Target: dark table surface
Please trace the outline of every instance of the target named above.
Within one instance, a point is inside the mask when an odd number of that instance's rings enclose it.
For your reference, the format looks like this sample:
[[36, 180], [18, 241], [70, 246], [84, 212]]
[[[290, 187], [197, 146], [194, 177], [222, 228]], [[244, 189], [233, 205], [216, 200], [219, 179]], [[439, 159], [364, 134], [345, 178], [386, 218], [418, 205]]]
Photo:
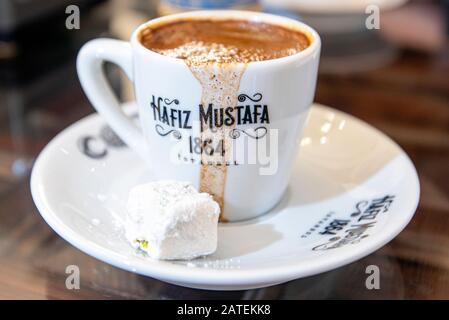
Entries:
[[[61, 59], [54, 51], [62, 48], [47, 48], [35, 51], [30, 63], [34, 64], [42, 58], [48, 63], [33, 73], [17, 61], [0, 64], [3, 80], [0, 86], [0, 299], [81, 299], [85, 298], [200, 299], [318, 299], [325, 298], [376, 299], [380, 298], [449, 299], [449, 62], [449, 50], [435, 54], [422, 54], [401, 49], [392, 63], [374, 70], [344, 73], [321, 73], [318, 82], [316, 101], [355, 115], [383, 131], [399, 143], [410, 156], [418, 170], [421, 186], [421, 200], [414, 219], [398, 237], [378, 251], [354, 263], [323, 274], [263, 289], [229, 292], [195, 290], [171, 285], [118, 269], [84, 254], [56, 235], [42, 219], [32, 201], [29, 185], [29, 175], [33, 160], [47, 143], [60, 131], [75, 121], [93, 112], [82, 91], [76, 77], [74, 61], [77, 48], [84, 40], [81, 36], [73, 45], [73, 51], [64, 43], [65, 53]], [[380, 290], [366, 290], [365, 285], [365, 268], [373, 263], [382, 269]], [[82, 271], [81, 290], [67, 290], [65, 268], [69, 265], [78, 265]], [[95, 37], [102, 32], [100, 27], [92, 31]], [[112, 71], [112, 78], [118, 79], [116, 71]]]

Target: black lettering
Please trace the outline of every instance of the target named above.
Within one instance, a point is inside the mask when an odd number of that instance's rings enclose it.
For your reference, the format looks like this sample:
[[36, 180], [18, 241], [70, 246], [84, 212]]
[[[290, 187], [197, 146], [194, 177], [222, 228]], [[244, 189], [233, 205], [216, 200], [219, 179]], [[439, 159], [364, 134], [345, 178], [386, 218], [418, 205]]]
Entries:
[[174, 127], [174, 121], [177, 120], [176, 114], [178, 113], [178, 110], [174, 109], [170, 109], [170, 113], [171, 127]]
[[209, 124], [209, 126], [212, 130], [212, 123], [213, 111], [212, 104], [209, 104], [208, 109], [207, 107], [207, 112], [205, 112], [202, 104], [199, 105], [200, 109], [199, 112], [201, 127], [201, 131], [204, 131], [203, 124], [207, 126], [208, 122]]
[[235, 119], [232, 112], [233, 112], [233, 108], [231, 107], [227, 107], [225, 110], [225, 112], [226, 118], [224, 122], [226, 126], [230, 126], [234, 125], [235, 121]]
[[260, 119], [260, 123], [268, 123], [266, 124], [270, 123], [269, 118], [268, 108], [267, 105], [263, 105], [262, 114]]
[[254, 105], [253, 114], [253, 122], [256, 123], [258, 122], [259, 118], [259, 117], [261, 114], [259, 110], [262, 106], [260, 105]]
[[249, 105], [247, 105], [245, 109], [245, 112], [244, 117], [242, 121], [242, 124], [250, 124], [252, 123], [251, 110]]
[[154, 95], [153, 94], [152, 99], [151, 106], [153, 110], [154, 120], [156, 121], [160, 121], [160, 104], [162, 100], [163, 99], [159, 97], [157, 100], [157, 104], [156, 101], [156, 99]]
[[190, 129], [192, 128], [190, 124], [189, 126], [189, 122], [190, 114], [191, 112], [189, 110], [186, 110], [182, 111], [184, 115], [185, 115], [184, 120], [183, 128], [186, 129]]
[[240, 126], [241, 122], [241, 110], [245, 107], [243, 106], [236, 106], [235, 110], [236, 108], [237, 110], [237, 124], [239, 124]]
[[219, 128], [223, 126], [223, 108], [219, 108], [221, 109], [214, 109], [214, 122], [215, 128]]
[[170, 125], [169, 123], [167, 109], [168, 108], [164, 107], [162, 113], [161, 122], [166, 124], [169, 125]]

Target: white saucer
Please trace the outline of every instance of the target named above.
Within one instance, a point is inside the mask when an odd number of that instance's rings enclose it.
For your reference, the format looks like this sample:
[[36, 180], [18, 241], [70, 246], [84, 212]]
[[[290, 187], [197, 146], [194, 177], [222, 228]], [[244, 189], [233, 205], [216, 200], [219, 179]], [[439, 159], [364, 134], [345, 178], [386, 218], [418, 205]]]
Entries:
[[[191, 261], [157, 261], [137, 255], [123, 238], [120, 222], [124, 216], [128, 190], [134, 185], [152, 179], [142, 161], [105, 127], [104, 121], [96, 114], [79, 121], [62, 132], [42, 151], [33, 168], [31, 186], [33, 198], [44, 219], [59, 235], [84, 252], [117, 267], [172, 283], [188, 287], [219, 290], [235, 290], [269, 286], [331, 270], [366, 256], [389, 242], [408, 224], [416, 209], [419, 197], [419, 184], [416, 170], [407, 155], [385, 135], [354, 117], [326, 107], [314, 105], [289, 190], [276, 208], [261, 218], [241, 223], [219, 225], [219, 244], [217, 252], [211, 256]], [[329, 226], [335, 219], [348, 220], [346, 225]], [[136, 111], [135, 105], [128, 105], [125, 110], [133, 115]], [[319, 234], [327, 229], [331, 234]]]
[[265, 11], [276, 14], [285, 15], [299, 20], [311, 26], [322, 36], [343, 34], [349, 37], [358, 37], [357, 33], [371, 31], [366, 28], [366, 20], [373, 12], [373, 4], [382, 12], [399, 8], [409, 1], [407, 0], [310, 0], [262, 0], [261, 2]]
[[406, 3], [409, 0], [330, 0], [303, 0], [299, 1], [293, 0], [261, 0], [262, 4], [269, 7], [278, 7], [292, 10], [296, 10], [301, 13], [322, 14], [348, 14], [353, 13], [364, 14], [367, 7], [371, 5], [375, 5], [381, 10], [389, 10], [394, 9]]

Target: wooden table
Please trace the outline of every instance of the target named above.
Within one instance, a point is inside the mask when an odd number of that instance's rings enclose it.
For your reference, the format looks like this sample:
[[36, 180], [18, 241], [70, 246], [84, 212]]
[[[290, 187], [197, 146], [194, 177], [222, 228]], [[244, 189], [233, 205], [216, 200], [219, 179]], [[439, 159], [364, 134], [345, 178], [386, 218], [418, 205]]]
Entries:
[[[262, 299], [317, 299], [326, 298], [449, 299], [449, 58], [448, 51], [432, 56], [401, 51], [394, 64], [376, 70], [350, 74], [319, 75], [316, 100], [359, 117], [388, 134], [400, 144], [411, 157], [418, 170], [422, 188], [420, 204], [416, 215], [408, 227], [392, 242], [364, 259], [327, 273], [263, 289], [235, 292], [219, 292], [195, 290], [175, 286], [118, 269], [88, 256], [57, 236], [42, 219], [34, 206], [29, 189], [29, 169], [32, 161], [43, 147], [63, 128], [93, 111], [85, 98], [75, 77], [74, 56], [70, 56], [65, 66], [53, 71], [43, 79], [39, 78], [25, 84], [0, 87], [0, 104], [0, 299], [81, 299], [85, 298], [102, 299]], [[365, 267], [371, 264], [379, 265], [381, 272], [381, 290], [366, 290], [365, 285]], [[65, 270], [67, 265], [78, 265], [81, 271], [81, 290], [68, 290], [65, 285], [66, 275]]]

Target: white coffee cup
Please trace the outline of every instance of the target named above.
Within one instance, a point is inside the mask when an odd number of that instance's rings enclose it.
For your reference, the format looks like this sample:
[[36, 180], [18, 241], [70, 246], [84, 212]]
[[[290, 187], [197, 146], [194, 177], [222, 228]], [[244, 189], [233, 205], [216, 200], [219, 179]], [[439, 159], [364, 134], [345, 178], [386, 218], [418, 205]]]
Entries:
[[[171, 179], [189, 181], [199, 188], [202, 184], [201, 170], [205, 167], [200, 162], [204, 150], [192, 151], [192, 141], [200, 141], [202, 146], [200, 127], [193, 124], [194, 120], [199, 120], [203, 90], [201, 84], [183, 60], [162, 55], [145, 48], [139, 40], [140, 32], [150, 26], [159, 26], [182, 19], [239, 20], [263, 22], [301, 31], [310, 41], [309, 47], [298, 53], [282, 58], [249, 63], [241, 78], [236, 100], [243, 110], [251, 110], [251, 114], [268, 110], [269, 122], [257, 123], [260, 118], [254, 117], [255, 121], [230, 127], [226, 139], [236, 142], [246, 138], [244, 145], [267, 143], [271, 152], [272, 164], [246, 161], [223, 163], [225, 173], [222, 181], [223, 218], [227, 221], [238, 221], [255, 217], [268, 211], [279, 202], [287, 188], [298, 150], [301, 136], [314, 97], [321, 44], [319, 36], [312, 28], [295, 20], [268, 14], [243, 11], [198, 11], [167, 16], [149, 21], [136, 29], [131, 38], [130, 43], [111, 39], [96, 39], [85, 44], [78, 55], [77, 66], [79, 77], [83, 88], [92, 104], [124, 142], [147, 162], [156, 179]], [[105, 61], [111, 62], [121, 67], [133, 82], [139, 111], [141, 130], [136, 126], [122, 111], [103, 73], [102, 66]], [[180, 121], [161, 122], [155, 112], [155, 105], [162, 109], [184, 118]], [[189, 125], [184, 124], [187, 113]]]

